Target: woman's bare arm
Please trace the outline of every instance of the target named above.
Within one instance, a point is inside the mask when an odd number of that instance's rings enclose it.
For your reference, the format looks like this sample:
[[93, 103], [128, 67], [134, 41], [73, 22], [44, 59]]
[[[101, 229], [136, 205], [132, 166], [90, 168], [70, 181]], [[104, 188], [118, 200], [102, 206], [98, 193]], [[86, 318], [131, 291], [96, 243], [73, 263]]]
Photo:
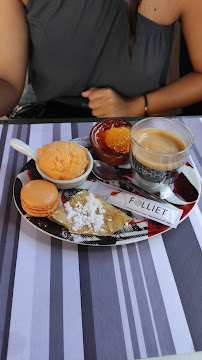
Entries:
[[[182, 29], [194, 71], [182, 77], [178, 80], [153, 92], [147, 94], [148, 102], [148, 112], [150, 115], [170, 110], [181, 107], [184, 107], [202, 100], [202, 0], [181, 0], [180, 4], [181, 8], [181, 12], [180, 16], [182, 21]], [[109, 88], [105, 88], [103, 89], [91, 89], [82, 93], [83, 96], [89, 98], [89, 106], [92, 110], [92, 114], [97, 117], [109, 117], [126, 116], [130, 117], [135, 116], [144, 116], [145, 100], [143, 95], [135, 98], [130, 99], [122, 97], [113, 90]]]
[[[147, 95], [148, 99], [148, 108], [149, 114], [158, 113], [156, 112], [166, 111], [180, 107], [185, 107], [197, 102], [202, 101], [202, 0], [184, 0], [180, 2], [182, 7], [181, 14], [182, 30], [187, 45], [188, 51], [194, 72], [188, 74], [182, 77], [178, 80], [160, 89], [150, 93]], [[141, 112], [141, 108], [145, 100], [140, 97], [131, 102], [131, 111], [139, 116], [144, 115], [144, 110]]]
[[188, 51], [194, 72], [188, 74], [171, 84], [149, 94], [148, 95], [148, 108], [150, 114], [157, 112], [168, 110], [180, 107], [184, 107], [195, 103], [202, 100], [202, 19], [202, 0], [184, 0], [182, 3], [182, 14], [181, 12], [182, 28], [183, 34], [186, 42]]
[[0, 3], [0, 76], [0, 117], [10, 112], [20, 99], [24, 86], [26, 74], [28, 57], [28, 31], [24, 6], [20, 0], [1, 0]]

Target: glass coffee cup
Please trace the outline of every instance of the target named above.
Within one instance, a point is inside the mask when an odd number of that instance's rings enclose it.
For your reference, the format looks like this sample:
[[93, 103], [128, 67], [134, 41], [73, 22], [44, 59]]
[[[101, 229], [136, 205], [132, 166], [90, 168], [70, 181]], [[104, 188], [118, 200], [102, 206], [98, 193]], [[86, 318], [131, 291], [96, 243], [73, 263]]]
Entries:
[[167, 118], [158, 118], [152, 117], [141, 120], [131, 127], [130, 138], [130, 159], [133, 175], [134, 183], [144, 189], [152, 193], [156, 192], [160, 193], [161, 198], [166, 198], [166, 189], [176, 180], [187, 160], [191, 148], [193, 144], [193, 134], [184, 124], [179, 121]]

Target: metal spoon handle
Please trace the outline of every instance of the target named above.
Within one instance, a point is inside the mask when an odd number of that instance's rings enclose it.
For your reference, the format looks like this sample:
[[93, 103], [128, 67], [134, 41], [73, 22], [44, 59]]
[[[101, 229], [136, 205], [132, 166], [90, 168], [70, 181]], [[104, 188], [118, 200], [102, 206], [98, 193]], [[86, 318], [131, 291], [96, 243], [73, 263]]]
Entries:
[[122, 177], [118, 177], [117, 179], [118, 181], [127, 185], [138, 192], [139, 193], [149, 199], [160, 202], [161, 203], [168, 203], [167, 201], [160, 198], [154, 194], [150, 193], [145, 190], [134, 184], [129, 181], [122, 179]]

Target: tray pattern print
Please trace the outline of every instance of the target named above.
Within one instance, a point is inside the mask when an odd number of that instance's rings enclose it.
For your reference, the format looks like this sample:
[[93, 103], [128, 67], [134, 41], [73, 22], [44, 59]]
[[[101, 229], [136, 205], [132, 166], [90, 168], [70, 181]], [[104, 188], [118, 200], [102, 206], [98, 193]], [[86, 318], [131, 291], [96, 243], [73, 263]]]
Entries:
[[[29, 217], [22, 208], [20, 198], [20, 192], [23, 185], [29, 181], [36, 179], [41, 179], [41, 175], [37, 172], [34, 160], [30, 160], [21, 170], [15, 179], [13, 191], [14, 201], [18, 210], [25, 219], [32, 225], [36, 227], [40, 230], [58, 239], [72, 242], [77, 244], [88, 245], [96, 245], [100, 246], [113, 245], [122, 245], [144, 240], [169, 230], [169, 227], [154, 221], [137, 216], [133, 213], [120, 209], [133, 218], [132, 222], [111, 236], [106, 236], [102, 237], [71, 234], [67, 229], [62, 226], [51, 221], [47, 218]], [[181, 222], [185, 219], [196, 204], [199, 198], [201, 190], [199, 180], [196, 171], [188, 162], [184, 168], [182, 173], [174, 184], [169, 201], [183, 210]], [[61, 191], [59, 191], [61, 202], [61, 204], [67, 201], [75, 194], [80, 191], [82, 187], [73, 189]], [[92, 173], [91, 173], [87, 181], [81, 186], [85, 189], [90, 189], [91, 183], [97, 180]], [[131, 169], [116, 168], [120, 175], [131, 176]], [[180, 201], [179, 196], [185, 197], [185, 193], [188, 198], [187, 201]], [[119, 186], [124, 189], [129, 190], [126, 185], [120, 183]], [[196, 201], [190, 202], [192, 194]], [[111, 180], [109, 183], [115, 184]]]

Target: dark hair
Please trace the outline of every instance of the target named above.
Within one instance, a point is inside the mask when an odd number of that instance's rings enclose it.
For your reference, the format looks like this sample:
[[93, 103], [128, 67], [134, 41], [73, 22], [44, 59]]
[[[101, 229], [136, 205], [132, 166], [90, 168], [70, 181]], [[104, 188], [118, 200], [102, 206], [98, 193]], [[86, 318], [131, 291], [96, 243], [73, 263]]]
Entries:
[[138, 8], [141, 2], [141, 0], [128, 0], [128, 12], [129, 30], [128, 48], [130, 59], [132, 59], [134, 50], [134, 45], [135, 41], [136, 31], [137, 18]]

